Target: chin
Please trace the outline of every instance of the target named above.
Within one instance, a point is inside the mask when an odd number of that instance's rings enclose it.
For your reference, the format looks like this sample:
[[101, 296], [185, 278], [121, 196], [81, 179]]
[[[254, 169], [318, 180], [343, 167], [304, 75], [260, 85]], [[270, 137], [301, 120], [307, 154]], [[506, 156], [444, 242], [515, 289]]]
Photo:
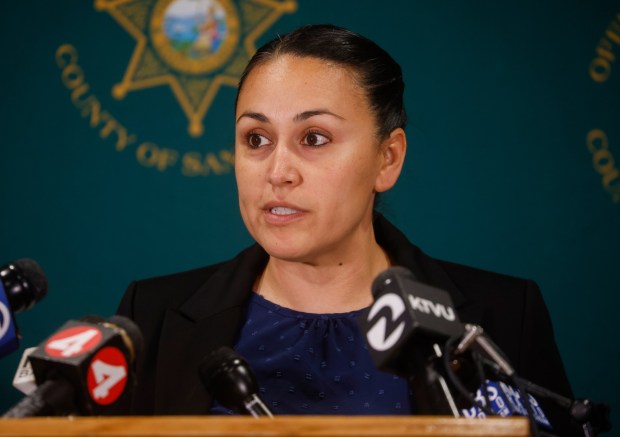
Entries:
[[272, 237], [256, 241], [268, 253], [270, 257], [286, 261], [295, 262], [304, 262], [311, 256], [311, 252], [307, 243], [296, 241], [277, 239]]
[[261, 245], [269, 255], [271, 257], [286, 261], [295, 262], [302, 262], [307, 256], [307, 252], [298, 250], [290, 245], [286, 246], [280, 245], [262, 245]]

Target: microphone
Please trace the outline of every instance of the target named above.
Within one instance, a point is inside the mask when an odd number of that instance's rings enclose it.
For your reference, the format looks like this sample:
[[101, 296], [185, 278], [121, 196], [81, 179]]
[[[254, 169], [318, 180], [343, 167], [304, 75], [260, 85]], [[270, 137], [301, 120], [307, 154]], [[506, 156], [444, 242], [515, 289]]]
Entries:
[[13, 387], [27, 395], [35, 391], [37, 387], [35, 377], [29, 359], [29, 355], [38, 348], [34, 347], [31, 347], [25, 349], [19, 362], [13, 380]]
[[[25, 394], [28, 395], [37, 389], [37, 383], [29, 359], [31, 353], [38, 348], [35, 347], [31, 347], [24, 350], [24, 352], [15, 372], [15, 376], [13, 378], [13, 387]], [[104, 318], [95, 314], [91, 314], [87, 316], [80, 317], [80, 321], [85, 322], [94, 323], [96, 324], [105, 322]]]
[[[26, 348], [23, 353], [15, 373], [13, 381], [13, 387], [24, 394], [28, 395], [36, 390], [37, 386], [35, 376], [30, 363], [29, 357], [32, 352], [38, 348], [32, 347], [30, 348]], [[88, 322], [96, 324], [106, 322], [103, 317], [96, 315], [88, 315], [80, 318], [80, 321], [84, 322]]]
[[412, 272], [402, 267], [392, 267], [379, 274], [372, 283], [374, 303], [360, 314], [358, 320], [361, 330], [365, 335], [373, 362], [378, 369], [409, 378], [415, 395], [417, 407], [420, 414], [435, 414], [460, 416], [459, 410], [443, 375], [439, 372], [434, 364], [442, 357], [441, 347], [447, 338], [461, 335], [464, 329], [455, 311], [449, 294], [445, 291], [416, 281]]
[[[444, 360], [446, 364], [446, 369], [456, 387], [462, 386], [458, 381], [451, 368], [460, 368], [464, 363], [460, 357], [466, 351], [471, 348], [475, 349], [483, 355], [472, 351], [472, 356], [481, 368], [484, 363], [498, 378], [510, 380], [517, 388], [507, 385], [500, 380], [499, 387], [504, 397], [495, 396], [496, 405], [492, 400], [489, 400], [491, 410], [487, 409], [486, 400], [481, 402], [479, 392], [473, 401], [472, 414], [484, 407], [490, 413], [498, 413], [497, 409], [501, 411], [501, 415], [512, 415], [512, 413], [530, 418], [532, 436], [537, 437], [539, 433], [536, 425], [542, 425], [548, 429], [552, 428], [550, 423], [544, 414], [537, 400], [528, 391], [525, 385], [536, 386], [528, 381], [519, 378], [511, 364], [500, 349], [484, 332], [483, 328], [477, 325], [464, 324], [465, 332], [457, 346], [453, 347], [456, 338], [449, 339], [446, 344], [446, 356]], [[490, 382], [484, 378], [480, 378], [484, 381], [482, 385], [485, 396], [492, 397], [492, 392], [497, 392], [497, 386], [488, 389]], [[452, 366], [448, 369], [448, 363], [452, 359]], [[559, 399], [561, 405], [565, 400]]]
[[[513, 416], [530, 416], [524, 403], [519, 390], [501, 381], [495, 381], [485, 380], [485, 388], [488, 396], [489, 406], [494, 414], [504, 417]], [[487, 396], [483, 395], [483, 389], [482, 387], [477, 390], [475, 397], [476, 404], [470, 408], [461, 410], [463, 416], [469, 418], [482, 418], [486, 417], [486, 413], [482, 411], [479, 405], [483, 406], [487, 406]], [[527, 392], [528, 399], [531, 409], [533, 418], [537, 424], [551, 430], [552, 426], [539, 403], [535, 397]]]
[[68, 415], [119, 415], [128, 413], [134, 386], [136, 382], [134, 367], [137, 356], [142, 354], [143, 340], [139, 328], [130, 320], [121, 316], [113, 316], [106, 320], [89, 316], [86, 321], [69, 321], [34, 350], [29, 358], [38, 388], [5, 413], [3, 417], [59, 416]]
[[201, 378], [208, 392], [220, 403], [225, 407], [240, 413], [250, 414], [255, 417], [273, 417], [272, 413], [257, 395], [257, 383], [253, 372], [246, 360], [230, 348], [223, 346], [213, 352], [203, 360], [199, 368]]
[[41, 268], [33, 259], [21, 259], [0, 267], [0, 358], [9, 354], [16, 350], [19, 345], [20, 333], [14, 318], [15, 314], [30, 308], [47, 294], [48, 286], [47, 279]]
[[[493, 368], [515, 379], [515, 371], [490, 339], [482, 335], [482, 329], [473, 325], [465, 325], [460, 322], [454, 308], [449, 294], [445, 291], [416, 281], [413, 273], [402, 267], [393, 267], [379, 274], [372, 283], [372, 292], [375, 300], [372, 306], [363, 312], [358, 319], [361, 329], [365, 334], [373, 361], [379, 369], [409, 378], [416, 400], [417, 409], [420, 414], [435, 415], [451, 414], [455, 417], [461, 417], [474, 404], [470, 415], [481, 415], [475, 408], [483, 408], [485, 414], [494, 414], [493, 410], [484, 404], [476, 401], [470, 393], [486, 378], [480, 377], [475, 385], [471, 366], [482, 360], [478, 355], [473, 363], [463, 357], [455, 358], [451, 344], [463, 338], [457, 348], [456, 355], [463, 354], [475, 340], [476, 347], [493, 360]], [[533, 436], [538, 436], [535, 420], [536, 415], [527, 397], [522, 403], [515, 403], [514, 410], [530, 418]], [[483, 383], [478, 397], [487, 396], [493, 389]], [[466, 379], [467, 387], [455, 375], [456, 369]], [[500, 403], [508, 398], [499, 400], [496, 395], [495, 402]], [[479, 375], [483, 371], [477, 366]], [[544, 417], [541, 409], [538, 415]]]

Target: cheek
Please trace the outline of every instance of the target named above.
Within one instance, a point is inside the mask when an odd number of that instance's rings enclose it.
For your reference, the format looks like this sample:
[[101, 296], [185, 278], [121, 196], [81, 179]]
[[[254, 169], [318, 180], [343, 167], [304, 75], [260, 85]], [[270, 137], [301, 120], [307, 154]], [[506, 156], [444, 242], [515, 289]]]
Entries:
[[355, 191], [366, 190], [370, 190], [374, 186], [374, 182], [377, 176], [378, 162], [374, 157], [363, 154], [354, 154], [343, 160], [341, 165], [333, 172], [334, 176], [339, 180], [341, 185], [346, 186]]
[[249, 179], [246, 173], [239, 173], [244, 175], [240, 177], [236, 177], [237, 181], [238, 203], [240, 215], [247, 229], [252, 234], [253, 225], [252, 227], [253, 220], [252, 215], [253, 208], [252, 208], [254, 196], [252, 192], [252, 184], [248, 183]]
[[317, 184], [316, 195], [325, 202], [330, 199], [332, 204], [332, 208], [339, 209], [343, 207], [346, 209], [352, 207], [353, 203], [358, 204], [364, 204], [373, 193], [374, 181], [373, 171], [365, 161], [352, 158], [350, 160], [339, 165], [334, 166], [323, 172], [314, 181], [319, 181]]
[[237, 160], [235, 163], [235, 175], [240, 206], [244, 207], [243, 206], [252, 196], [252, 191], [256, 184], [251, 183], [255, 179], [251, 173], [249, 168], [241, 162]]

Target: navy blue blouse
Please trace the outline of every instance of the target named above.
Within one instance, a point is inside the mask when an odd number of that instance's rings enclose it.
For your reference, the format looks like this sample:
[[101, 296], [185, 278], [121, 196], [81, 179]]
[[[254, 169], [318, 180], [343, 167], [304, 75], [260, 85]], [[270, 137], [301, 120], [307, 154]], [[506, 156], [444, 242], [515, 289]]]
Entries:
[[[234, 349], [248, 361], [255, 373], [259, 387], [259, 396], [274, 414], [405, 415], [412, 413], [411, 391], [406, 380], [377, 370], [374, 366], [362, 334], [358, 326], [357, 317], [361, 310], [336, 314], [313, 314], [300, 312], [279, 306], [252, 292], [247, 309], [246, 320]], [[234, 414], [229, 410], [215, 403], [210, 412], [214, 414]]]

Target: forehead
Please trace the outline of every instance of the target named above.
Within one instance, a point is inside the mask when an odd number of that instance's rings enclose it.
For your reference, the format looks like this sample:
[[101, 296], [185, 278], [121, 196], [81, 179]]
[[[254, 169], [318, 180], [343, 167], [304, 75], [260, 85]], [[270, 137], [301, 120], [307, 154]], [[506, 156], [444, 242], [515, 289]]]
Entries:
[[[359, 86], [355, 72], [349, 67], [325, 60], [312, 57], [300, 57], [289, 55], [280, 55], [256, 66], [248, 75], [239, 94], [237, 112], [247, 109], [247, 105], [263, 105], [267, 107], [289, 107], [294, 110], [298, 110], [298, 105], [324, 107], [322, 106], [337, 107], [344, 111], [348, 109], [370, 109], [363, 89]], [[257, 110], [261, 108], [251, 108]]]

